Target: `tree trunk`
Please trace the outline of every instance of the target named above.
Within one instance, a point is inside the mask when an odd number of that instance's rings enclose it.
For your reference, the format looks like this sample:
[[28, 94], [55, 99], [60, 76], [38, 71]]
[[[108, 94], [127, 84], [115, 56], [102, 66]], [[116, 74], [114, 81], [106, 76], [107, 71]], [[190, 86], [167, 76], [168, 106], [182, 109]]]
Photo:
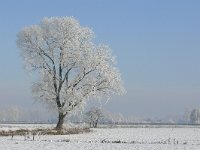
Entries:
[[97, 128], [98, 120], [96, 120], [95, 124], [95, 128]]
[[63, 113], [59, 113], [58, 120], [58, 122], [56, 126], [56, 129], [59, 130], [63, 128], [64, 120], [64, 119], [66, 115], [63, 115]]

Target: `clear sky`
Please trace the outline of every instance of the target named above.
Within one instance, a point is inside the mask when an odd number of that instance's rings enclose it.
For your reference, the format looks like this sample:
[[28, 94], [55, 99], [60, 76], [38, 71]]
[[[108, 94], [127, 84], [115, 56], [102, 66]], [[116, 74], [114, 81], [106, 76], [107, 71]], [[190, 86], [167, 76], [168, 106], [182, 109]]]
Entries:
[[83, 0], [15, 0], [0, 0], [0, 85], [0, 100], [1, 104], [0, 108], [10, 105], [19, 105], [31, 107], [33, 102], [30, 90], [31, 83], [30, 78], [23, 68], [23, 62], [20, 56], [20, 51], [16, 47], [16, 34], [25, 26], [39, 23], [43, 17], [58, 16], [73, 16], [80, 21], [81, 25], [91, 27], [96, 35], [96, 41], [108, 44], [113, 50], [113, 54], [117, 56], [118, 66], [121, 71], [127, 92], [124, 96], [112, 98], [105, 107], [109, 110], [127, 115], [159, 117], [170, 115], [183, 114], [186, 108], [191, 108], [200, 107], [200, 18], [200, 1], [196, 0], [150, 0]]

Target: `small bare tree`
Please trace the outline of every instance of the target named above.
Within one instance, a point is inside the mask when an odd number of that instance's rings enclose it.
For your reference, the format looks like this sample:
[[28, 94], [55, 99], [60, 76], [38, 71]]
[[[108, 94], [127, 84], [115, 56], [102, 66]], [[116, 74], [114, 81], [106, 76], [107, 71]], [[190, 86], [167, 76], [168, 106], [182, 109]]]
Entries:
[[88, 112], [86, 112], [85, 116], [86, 114], [86, 121], [90, 124], [90, 128], [91, 127], [97, 128], [97, 126], [101, 118], [102, 119], [104, 117], [103, 113], [101, 109], [96, 107], [91, 108]]
[[194, 109], [191, 111], [190, 118], [190, 122], [193, 124], [200, 124], [200, 109]]
[[57, 129], [61, 129], [63, 126], [65, 116], [78, 107], [83, 105], [90, 97], [95, 98], [105, 96], [110, 97], [111, 94], [122, 94], [124, 91], [119, 71], [115, 68], [115, 59], [112, 55], [109, 47], [103, 44], [95, 45], [93, 41], [94, 37], [92, 30], [87, 27], [82, 27], [77, 20], [72, 17], [52, 17], [50, 18], [44, 18], [39, 24], [24, 28], [17, 36], [17, 44], [25, 61], [26, 68], [30, 71], [37, 71], [39, 75], [38, 80], [33, 85], [32, 91], [36, 99], [43, 100], [56, 108], [58, 113], [58, 118]]

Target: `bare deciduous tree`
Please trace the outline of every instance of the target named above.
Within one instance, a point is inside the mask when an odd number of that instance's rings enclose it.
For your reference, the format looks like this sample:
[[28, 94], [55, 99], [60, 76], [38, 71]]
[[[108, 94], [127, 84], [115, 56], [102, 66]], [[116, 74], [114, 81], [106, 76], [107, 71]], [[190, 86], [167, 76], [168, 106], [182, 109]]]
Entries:
[[191, 111], [190, 118], [190, 122], [193, 124], [200, 124], [200, 109], [194, 109]]
[[38, 80], [33, 84], [32, 91], [36, 99], [45, 100], [43, 101], [48, 102], [58, 110], [58, 118], [57, 129], [62, 128], [65, 116], [70, 112], [79, 106], [81, 106], [91, 97], [95, 98], [105, 96], [109, 96], [112, 94], [122, 94], [124, 91], [119, 71], [115, 68], [115, 59], [112, 55], [109, 47], [103, 44], [95, 45], [93, 41], [94, 37], [92, 30], [86, 27], [82, 27], [77, 20], [72, 17], [53, 17], [49, 18], [45, 18], [37, 25], [23, 28], [21, 32], [18, 33], [17, 38], [17, 46], [21, 49], [23, 58], [24, 58], [26, 68], [30, 71], [37, 71], [39, 75]]
[[90, 128], [91, 127], [97, 128], [97, 126], [101, 118], [102, 119], [104, 117], [103, 113], [101, 109], [96, 107], [92, 107], [88, 112], [86, 112], [85, 116], [86, 114], [86, 121], [90, 124]]

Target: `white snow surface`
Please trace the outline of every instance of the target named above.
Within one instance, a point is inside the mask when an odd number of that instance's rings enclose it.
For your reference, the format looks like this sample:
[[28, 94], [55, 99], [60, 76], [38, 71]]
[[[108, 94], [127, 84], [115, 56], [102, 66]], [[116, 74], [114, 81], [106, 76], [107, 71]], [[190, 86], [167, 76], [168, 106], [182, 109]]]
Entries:
[[[92, 132], [88, 133], [79, 134], [73, 135], [36, 135], [34, 142], [30, 134], [30, 139], [26, 138], [23, 136], [14, 136], [12, 140], [11, 136], [5, 137], [0, 137], [0, 150], [58, 150], [56, 149], [63, 150], [200, 150], [200, 128], [195, 127], [185, 128], [187, 127], [175, 128], [171, 127], [149, 128], [132, 128], [104, 128], [92, 129]], [[52, 127], [52, 125], [0, 125], [0, 130], [12, 130], [21, 128], [25, 128]]]

